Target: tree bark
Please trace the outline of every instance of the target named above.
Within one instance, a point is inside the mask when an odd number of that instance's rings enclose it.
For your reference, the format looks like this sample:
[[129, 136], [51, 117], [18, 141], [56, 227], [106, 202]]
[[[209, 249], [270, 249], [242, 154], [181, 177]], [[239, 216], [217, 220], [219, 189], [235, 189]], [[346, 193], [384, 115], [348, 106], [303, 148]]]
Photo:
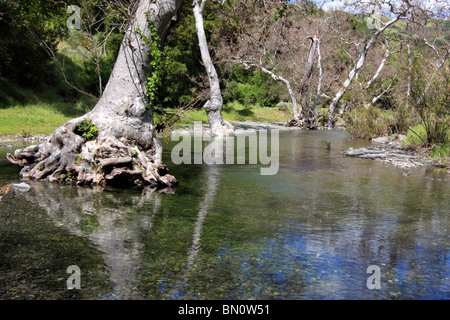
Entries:
[[315, 129], [315, 114], [314, 110], [311, 110], [311, 106], [308, 102], [307, 93], [309, 89], [309, 83], [313, 72], [315, 52], [316, 52], [318, 44], [318, 39], [315, 37], [308, 37], [311, 41], [305, 73], [300, 87], [300, 99], [302, 107], [303, 112], [302, 113], [303, 120], [303, 124], [307, 127], [311, 129]]
[[384, 56], [380, 63], [380, 64], [376, 72], [372, 78], [368, 81], [364, 89], [365, 90], [369, 89], [370, 87], [376, 80], [380, 75], [391, 53], [391, 51], [387, 43], [385, 45], [386, 47]]
[[203, 64], [205, 67], [209, 82], [210, 90], [210, 95], [209, 99], [204, 106], [211, 129], [212, 136], [228, 136], [233, 129], [233, 126], [225, 120], [224, 120], [222, 116], [223, 98], [221, 92], [219, 80], [218, 76], [210, 55], [204, 28], [203, 17], [203, 12], [204, 6], [207, 0], [194, 0], [192, 4], [199, 44]]
[[311, 105], [309, 110], [309, 117], [310, 127], [315, 128], [316, 128], [316, 125], [317, 117], [315, 109], [320, 102], [320, 98], [322, 94], [322, 88], [323, 72], [321, 60], [322, 60], [321, 52], [320, 47], [320, 39], [317, 39], [317, 55], [318, 75], [317, 92], [316, 97], [314, 101]]
[[[44, 179], [53, 182], [66, 180], [79, 185], [98, 185], [131, 186], [174, 187], [177, 183], [176, 179], [167, 173], [167, 168], [161, 163], [162, 149], [155, 132], [152, 110], [146, 105], [145, 90], [150, 47], [138, 33], [139, 30], [145, 37], [150, 37], [148, 14], [162, 39], [172, 17], [181, 5], [182, 0], [158, 0], [152, 3], [148, 0], [140, 0], [134, 18], [126, 32], [112, 73], [101, 98], [94, 108], [84, 116], [71, 120], [56, 130], [46, 142], [15, 151], [13, 155], [7, 154], [9, 161], [24, 167], [20, 173], [22, 178], [34, 180]], [[98, 135], [93, 139], [89, 140], [78, 134], [76, 128], [82, 121], [88, 121], [98, 129]]]

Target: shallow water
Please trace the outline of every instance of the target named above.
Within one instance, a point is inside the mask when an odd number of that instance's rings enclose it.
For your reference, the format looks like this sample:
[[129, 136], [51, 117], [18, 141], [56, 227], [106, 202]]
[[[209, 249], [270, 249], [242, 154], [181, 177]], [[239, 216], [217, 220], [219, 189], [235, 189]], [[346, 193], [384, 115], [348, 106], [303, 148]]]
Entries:
[[[418, 168], [407, 171], [372, 161], [343, 157], [340, 152], [350, 147], [358, 147], [371, 143], [350, 140], [346, 133], [337, 131], [280, 131], [280, 167], [277, 175], [260, 176], [260, 165], [175, 165], [170, 162], [170, 151], [176, 142], [164, 142], [164, 161], [181, 184], [173, 194], [127, 190], [98, 190], [43, 183], [29, 183], [33, 187], [27, 193], [13, 190], [4, 195], [0, 202], [0, 299], [336, 299], [450, 299], [449, 231], [450, 183], [448, 176], [438, 170]], [[0, 149], [0, 186], [18, 182], [18, 168], [8, 164], [5, 158], [6, 149]], [[81, 289], [67, 290], [66, 280], [71, 275], [65, 272], [69, 265], [77, 265], [81, 270]], [[381, 271], [380, 289], [369, 289], [367, 267], [377, 265]], [[331, 142], [331, 152], [325, 148], [325, 141]]]

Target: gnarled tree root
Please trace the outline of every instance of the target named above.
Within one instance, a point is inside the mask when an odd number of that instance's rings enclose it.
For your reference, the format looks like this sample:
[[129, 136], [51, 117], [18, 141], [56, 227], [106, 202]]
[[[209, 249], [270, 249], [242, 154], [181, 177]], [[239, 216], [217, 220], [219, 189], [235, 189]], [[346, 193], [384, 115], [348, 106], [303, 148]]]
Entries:
[[287, 127], [299, 127], [312, 130], [317, 129], [316, 119], [314, 118], [310, 118], [312, 119], [305, 118], [293, 117], [286, 122], [284, 126]]
[[88, 140], [74, 132], [75, 125], [81, 122], [83, 118], [77, 118], [68, 122], [53, 133], [46, 142], [17, 150], [13, 154], [7, 154], [7, 159], [12, 163], [23, 167], [20, 173], [21, 178], [31, 180], [43, 180], [53, 182], [64, 182], [72, 184], [86, 186], [97, 185], [101, 186], [110, 185], [116, 187], [146, 187], [166, 189], [177, 187], [177, 181], [173, 176], [168, 174], [168, 168], [156, 160], [154, 147], [147, 151], [134, 141], [124, 138], [117, 138], [110, 134], [100, 134], [94, 139]]

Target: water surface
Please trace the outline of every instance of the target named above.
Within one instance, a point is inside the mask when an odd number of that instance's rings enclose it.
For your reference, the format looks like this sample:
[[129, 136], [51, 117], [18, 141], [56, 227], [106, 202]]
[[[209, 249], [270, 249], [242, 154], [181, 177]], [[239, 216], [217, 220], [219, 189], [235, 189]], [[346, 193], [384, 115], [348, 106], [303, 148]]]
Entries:
[[[32, 187], [28, 192], [10, 191], [0, 200], [0, 299], [336, 299], [450, 299], [449, 233], [450, 183], [448, 176], [432, 169], [403, 170], [372, 161], [341, 156], [344, 149], [370, 144], [363, 141], [352, 141], [346, 133], [338, 131], [288, 131], [280, 133], [280, 167], [277, 175], [267, 176], [260, 175], [260, 165], [175, 165], [170, 162], [170, 151], [176, 142], [164, 142], [164, 161], [181, 184], [173, 194], [134, 190], [92, 189], [44, 183], [30, 183]], [[0, 149], [0, 186], [18, 182], [18, 169], [5, 161], [6, 149]], [[72, 264], [81, 268], [81, 290], [66, 290], [67, 268]], [[367, 267], [377, 265], [381, 272], [381, 289], [367, 289]], [[325, 149], [326, 141], [331, 142], [331, 151]]]

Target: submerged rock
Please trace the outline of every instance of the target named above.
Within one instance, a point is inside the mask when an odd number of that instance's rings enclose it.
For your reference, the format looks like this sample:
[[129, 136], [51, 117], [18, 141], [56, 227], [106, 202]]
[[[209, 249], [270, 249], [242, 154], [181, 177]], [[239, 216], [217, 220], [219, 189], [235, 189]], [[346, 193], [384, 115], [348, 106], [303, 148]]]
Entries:
[[20, 183], [18, 184], [13, 184], [13, 186], [17, 189], [22, 192], [26, 192], [30, 190], [31, 186], [25, 183]]

